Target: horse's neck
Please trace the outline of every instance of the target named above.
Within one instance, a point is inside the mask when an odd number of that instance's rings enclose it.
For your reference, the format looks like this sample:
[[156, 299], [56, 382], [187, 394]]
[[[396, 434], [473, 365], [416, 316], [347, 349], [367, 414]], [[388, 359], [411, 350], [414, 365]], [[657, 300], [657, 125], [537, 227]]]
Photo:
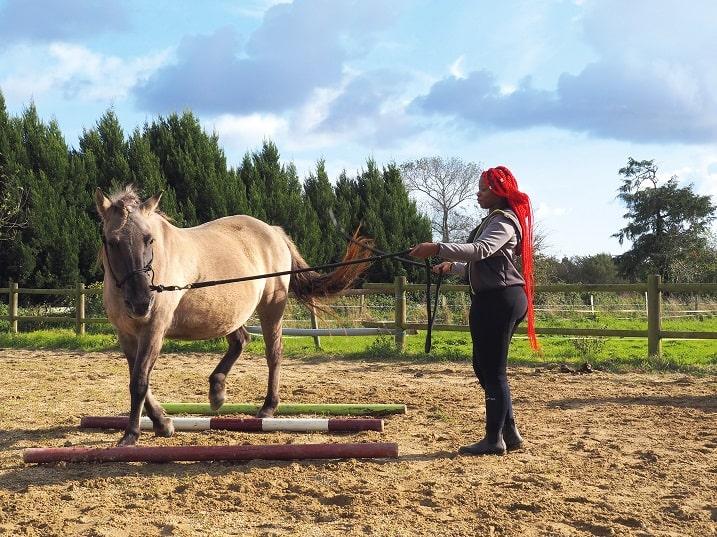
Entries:
[[185, 229], [175, 226], [164, 218], [158, 217], [159, 221], [155, 225], [156, 232], [161, 234], [160, 249], [154, 252], [155, 258], [161, 259], [161, 277], [164, 281], [158, 282], [170, 285], [182, 284], [191, 282], [169, 281], [168, 279], [174, 280], [196, 277], [196, 263], [192, 254], [191, 240]]

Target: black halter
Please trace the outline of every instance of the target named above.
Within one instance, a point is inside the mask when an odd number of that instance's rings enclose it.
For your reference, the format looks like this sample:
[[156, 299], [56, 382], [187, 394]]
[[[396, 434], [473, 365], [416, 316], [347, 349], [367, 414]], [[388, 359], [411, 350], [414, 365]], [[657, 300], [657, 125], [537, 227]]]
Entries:
[[115, 282], [117, 288], [121, 289], [124, 284], [132, 277], [136, 275], [151, 272], [151, 284], [154, 285], [154, 271], [152, 267], [153, 257], [153, 249], [149, 260], [145, 266], [141, 268], [133, 270], [127, 274], [120, 281], [116, 276], [111, 266], [111, 265], [107, 248], [107, 243], [103, 234], [102, 239], [107, 266], [112, 277]]

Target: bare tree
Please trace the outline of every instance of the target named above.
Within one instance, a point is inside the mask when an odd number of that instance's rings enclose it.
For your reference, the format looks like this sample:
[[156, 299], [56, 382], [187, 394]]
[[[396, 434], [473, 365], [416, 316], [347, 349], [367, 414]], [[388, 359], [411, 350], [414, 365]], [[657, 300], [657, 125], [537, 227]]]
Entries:
[[444, 242], [464, 238], [462, 235], [467, 235], [466, 230], [472, 228], [478, 216], [472, 217], [460, 211], [459, 206], [467, 200], [475, 196], [482, 168], [477, 163], [465, 162], [457, 158], [425, 157], [401, 165], [402, 176], [410, 192], [419, 192], [427, 197], [431, 213], [432, 229]]

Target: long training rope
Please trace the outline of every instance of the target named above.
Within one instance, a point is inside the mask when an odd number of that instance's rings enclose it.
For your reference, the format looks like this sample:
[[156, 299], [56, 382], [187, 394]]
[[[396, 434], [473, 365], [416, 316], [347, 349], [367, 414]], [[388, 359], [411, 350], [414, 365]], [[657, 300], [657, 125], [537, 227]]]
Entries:
[[158, 292], [171, 291], [175, 291], [201, 288], [232, 283], [235, 283], [300, 273], [312, 271], [317, 272], [323, 270], [335, 268], [343, 266], [364, 263], [372, 263], [384, 259], [406, 255], [410, 249], [399, 252], [390, 253], [359, 259], [309, 267], [250, 276], [241, 277], [217, 280], [213, 280], [191, 283], [183, 286], [173, 285], [151, 284], [150, 289]]
[[150, 290], [160, 293], [165, 292], [188, 290], [275, 277], [313, 271], [316, 272], [348, 265], [364, 263], [371, 263], [385, 259], [396, 258], [402, 262], [419, 266], [425, 266], [426, 274], [426, 283], [427, 331], [424, 349], [426, 354], [430, 353], [432, 345], [432, 330], [438, 306], [440, 288], [442, 281], [443, 273], [439, 273], [435, 291], [435, 304], [432, 311], [431, 296], [432, 274], [430, 261], [426, 259], [424, 264], [404, 258], [412, 249], [405, 250], [398, 252], [387, 253], [361, 243], [350, 237], [348, 239], [379, 255], [353, 260], [296, 269], [256, 275], [233, 278], [195, 282], [184, 285], [167, 285], [154, 283], [155, 274], [152, 266], [153, 256], [145, 266], [140, 269], [132, 271], [119, 280], [114, 273], [109, 262], [106, 243], [103, 236], [103, 244], [109, 269], [117, 287], [120, 288], [133, 276], [145, 273], [151, 274]]

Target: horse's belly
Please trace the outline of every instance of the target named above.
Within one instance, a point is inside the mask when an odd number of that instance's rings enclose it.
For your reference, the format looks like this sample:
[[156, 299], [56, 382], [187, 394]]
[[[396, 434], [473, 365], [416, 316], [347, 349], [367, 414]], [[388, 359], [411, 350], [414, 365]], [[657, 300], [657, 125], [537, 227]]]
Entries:
[[224, 293], [207, 293], [201, 292], [187, 293], [175, 310], [171, 325], [167, 332], [168, 337], [183, 339], [210, 339], [224, 336], [236, 330], [245, 324], [253, 312], [258, 302], [260, 291], [252, 289], [251, 291], [237, 292], [228, 291]]

